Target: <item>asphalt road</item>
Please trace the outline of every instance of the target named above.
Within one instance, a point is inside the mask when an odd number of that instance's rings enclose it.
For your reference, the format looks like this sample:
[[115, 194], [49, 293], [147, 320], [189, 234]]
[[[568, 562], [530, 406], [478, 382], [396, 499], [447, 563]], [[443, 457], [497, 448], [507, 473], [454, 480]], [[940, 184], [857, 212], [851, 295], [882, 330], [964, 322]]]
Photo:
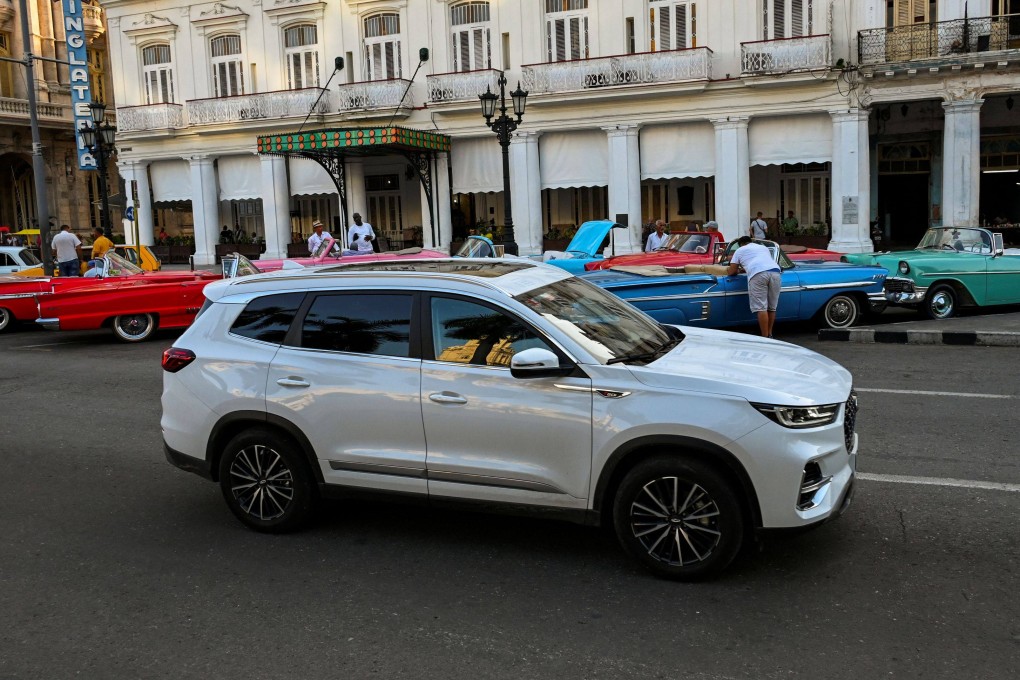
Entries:
[[215, 485], [171, 467], [163, 459], [159, 431], [160, 355], [174, 335], [136, 346], [117, 345], [107, 334], [26, 332], [0, 335], [0, 446], [4, 468], [0, 510], [0, 678], [596, 678], [1014, 678], [1020, 675], [1020, 530], [1020, 458], [1015, 447], [1020, 387], [1020, 351], [1008, 348], [896, 346], [817, 342], [809, 331], [788, 338], [835, 358], [853, 371], [860, 394], [861, 477], [855, 502], [844, 518], [804, 535], [771, 538], [717, 580], [695, 586], [656, 580], [631, 563], [602, 531], [557, 522], [367, 503], [330, 503], [313, 528], [279, 538], [248, 532], [230, 515]]

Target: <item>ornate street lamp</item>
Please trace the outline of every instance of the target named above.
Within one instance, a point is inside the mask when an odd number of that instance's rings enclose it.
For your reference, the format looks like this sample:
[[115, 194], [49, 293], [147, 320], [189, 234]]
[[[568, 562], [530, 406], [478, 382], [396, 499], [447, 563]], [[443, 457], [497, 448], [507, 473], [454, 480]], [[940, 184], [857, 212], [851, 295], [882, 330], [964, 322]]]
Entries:
[[92, 124], [80, 129], [83, 144], [92, 152], [96, 159], [99, 178], [99, 188], [102, 208], [101, 223], [104, 234], [107, 238], [112, 238], [112, 228], [110, 220], [109, 198], [107, 184], [107, 163], [109, 156], [113, 151], [116, 131], [116, 127], [105, 122], [106, 105], [99, 103], [89, 103]]
[[[486, 92], [479, 95], [483, 118], [487, 126], [497, 134], [499, 143], [502, 148], [502, 164], [504, 192], [505, 237], [505, 250], [513, 255], [518, 255], [518, 247], [515, 241], [512, 213], [509, 162], [509, 149], [512, 133], [516, 130], [524, 115], [528, 93], [522, 90], [519, 82], [516, 90], [511, 93], [513, 115], [517, 118], [507, 115], [506, 89], [507, 81], [504, 73], [500, 72], [498, 83], [500, 92], [498, 96], [487, 86]], [[494, 118], [498, 109], [500, 115]]]

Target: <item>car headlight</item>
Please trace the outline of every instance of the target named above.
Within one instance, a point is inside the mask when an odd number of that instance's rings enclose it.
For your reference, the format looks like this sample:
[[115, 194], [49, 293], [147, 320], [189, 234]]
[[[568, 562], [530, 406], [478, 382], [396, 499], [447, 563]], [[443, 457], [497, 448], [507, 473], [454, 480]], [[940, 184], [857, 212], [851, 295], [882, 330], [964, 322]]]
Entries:
[[909, 264], [905, 261], [900, 261], [898, 267], [899, 273], [907, 276], [910, 272], [910, 268]]
[[848, 259], [846, 255], [842, 255], [839, 261], [844, 263], [848, 263], [849, 261], [849, 257]]
[[785, 427], [797, 429], [824, 426], [834, 422], [839, 412], [840, 404], [833, 404], [804, 407], [793, 407], [753, 403], [751, 405], [771, 420]]

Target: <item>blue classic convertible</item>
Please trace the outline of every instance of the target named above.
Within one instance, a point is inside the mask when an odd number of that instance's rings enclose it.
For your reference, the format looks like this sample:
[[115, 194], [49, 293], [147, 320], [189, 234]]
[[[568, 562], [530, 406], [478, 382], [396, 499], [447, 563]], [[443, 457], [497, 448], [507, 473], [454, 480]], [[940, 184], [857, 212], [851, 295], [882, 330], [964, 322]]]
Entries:
[[[749, 310], [746, 274], [726, 275], [726, 265], [737, 244], [731, 244], [719, 264], [676, 267], [648, 266], [621, 267], [584, 274], [583, 278], [621, 297], [663, 323], [716, 328], [755, 324], [756, 320]], [[777, 320], [785, 321], [817, 319], [830, 328], [847, 328], [859, 322], [865, 310], [881, 311], [885, 304], [883, 287], [888, 271], [882, 267], [849, 265], [835, 262], [794, 264], [773, 241], [756, 241], [769, 248], [782, 270], [782, 292], [777, 311]]]

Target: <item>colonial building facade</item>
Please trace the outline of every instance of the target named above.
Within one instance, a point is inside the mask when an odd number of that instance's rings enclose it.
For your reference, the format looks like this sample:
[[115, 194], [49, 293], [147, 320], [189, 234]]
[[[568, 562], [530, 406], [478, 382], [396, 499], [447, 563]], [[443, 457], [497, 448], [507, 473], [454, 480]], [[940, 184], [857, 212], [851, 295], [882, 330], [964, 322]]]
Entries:
[[[79, 171], [77, 145], [71, 108], [71, 85], [67, 68], [48, 61], [37, 61], [34, 68], [36, 93], [42, 151], [46, 166], [48, 212], [55, 225], [68, 224], [81, 234], [101, 224], [99, 183], [96, 171]], [[29, 123], [28, 86], [24, 67], [10, 62], [0, 62], [0, 225], [15, 231], [37, 228], [36, 196], [31, 154], [32, 140]], [[21, 59], [26, 51], [51, 59], [68, 60], [61, 3], [48, 0], [32, 0], [28, 3], [31, 44], [26, 47], [22, 38], [19, 2], [0, 1], [0, 56]], [[84, 3], [82, 9], [91, 84], [92, 100], [109, 104], [109, 119], [113, 122], [113, 91], [109, 84], [109, 62], [102, 9], [96, 4]], [[116, 168], [111, 162], [109, 170], [109, 185], [115, 193], [119, 184]], [[120, 226], [119, 209], [112, 219], [114, 226]]]
[[210, 262], [223, 225], [265, 238], [267, 255], [277, 256], [317, 218], [342, 229], [336, 185], [324, 169], [310, 160], [256, 155], [256, 137], [319, 129], [403, 126], [450, 135], [453, 149], [435, 165], [435, 230], [416, 174], [401, 155], [353, 159], [345, 166], [346, 204], [394, 242], [422, 236], [428, 246], [446, 247], [470, 228], [499, 228], [504, 222], [501, 148], [481, 118], [478, 97], [502, 72], [529, 92], [526, 113], [510, 147], [513, 220], [521, 253], [540, 253], [544, 243], [588, 219], [626, 215], [631, 229], [617, 241], [618, 252], [640, 248], [641, 224], [661, 218], [678, 228], [715, 219], [727, 238], [744, 233], [757, 211], [776, 224], [792, 210], [802, 231], [825, 236], [834, 250], [870, 251], [873, 224], [894, 241], [910, 242], [930, 224], [971, 224], [998, 219], [1020, 221], [1016, 187], [1020, 139], [1013, 96], [1020, 87], [1020, 6], [1012, 0], [244, 0], [192, 4], [184, 0], [108, 0], [107, 7], [117, 93], [121, 173], [140, 184], [142, 239], [151, 239], [156, 224], [172, 233], [194, 233], [198, 262]]

